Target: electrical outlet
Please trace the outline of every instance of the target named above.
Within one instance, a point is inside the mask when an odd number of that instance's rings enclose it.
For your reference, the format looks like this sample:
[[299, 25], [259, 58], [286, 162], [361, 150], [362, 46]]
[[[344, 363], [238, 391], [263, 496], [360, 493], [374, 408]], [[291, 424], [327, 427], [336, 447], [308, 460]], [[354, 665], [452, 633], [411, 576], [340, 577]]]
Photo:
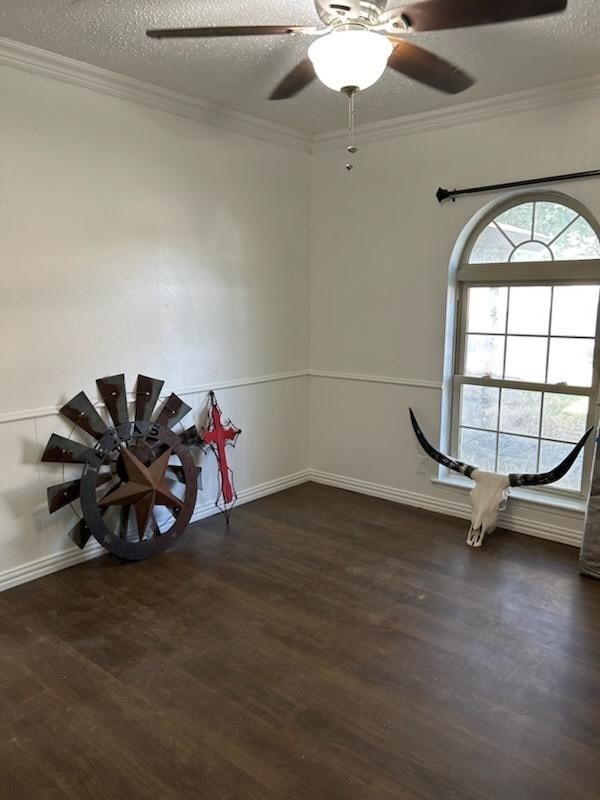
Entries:
[[426, 456], [421, 454], [417, 455], [416, 468], [416, 474], [426, 476], [427, 474]]

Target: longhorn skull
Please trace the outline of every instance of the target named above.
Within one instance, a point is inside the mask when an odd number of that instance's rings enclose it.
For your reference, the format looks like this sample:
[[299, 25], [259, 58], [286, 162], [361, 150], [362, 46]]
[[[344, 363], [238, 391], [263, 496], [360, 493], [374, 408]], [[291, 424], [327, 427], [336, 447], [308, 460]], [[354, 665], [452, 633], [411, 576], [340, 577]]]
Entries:
[[560, 464], [548, 472], [533, 474], [513, 473], [506, 475], [483, 471], [445, 455], [433, 447], [425, 437], [411, 409], [409, 409], [412, 426], [419, 442], [427, 454], [436, 461], [449, 469], [460, 473], [473, 480], [475, 484], [470, 493], [472, 508], [471, 521], [466, 543], [473, 547], [481, 547], [486, 533], [491, 533], [496, 527], [499, 512], [505, 509], [511, 487], [549, 484], [560, 480], [570, 469], [593, 429], [589, 428], [572, 450]]

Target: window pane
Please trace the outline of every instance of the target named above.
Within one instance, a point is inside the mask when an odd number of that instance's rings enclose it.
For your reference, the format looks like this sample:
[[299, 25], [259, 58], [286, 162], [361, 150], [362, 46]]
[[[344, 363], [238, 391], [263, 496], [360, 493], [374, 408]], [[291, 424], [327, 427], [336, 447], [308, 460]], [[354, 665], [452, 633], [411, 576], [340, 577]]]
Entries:
[[529, 241], [521, 245], [512, 252], [510, 262], [550, 261], [554, 259], [551, 250], [543, 243], [533, 241]]
[[506, 324], [506, 312], [508, 291], [506, 287], [477, 287], [469, 289], [468, 304], [467, 331], [483, 333], [504, 333]]
[[465, 374], [471, 376], [481, 376], [488, 375], [498, 378], [502, 378], [502, 373], [504, 349], [504, 336], [466, 335], [466, 344]]
[[503, 473], [517, 472], [526, 473], [535, 473], [537, 470], [537, 462], [538, 440], [503, 434], [499, 434], [498, 472]]
[[561, 232], [577, 215], [575, 211], [567, 207], [557, 203], [549, 202], [535, 202], [534, 229], [534, 238], [546, 242], [550, 241], [557, 237]]
[[469, 256], [469, 263], [508, 263], [513, 247], [494, 224], [490, 223], [479, 236]]
[[548, 383], [564, 383], [577, 386], [590, 386], [592, 381], [592, 368], [594, 340], [590, 339], [578, 339], [552, 338], [550, 344], [549, 364], [548, 373]]
[[541, 393], [514, 389], [503, 389], [501, 397], [500, 430], [509, 433], [538, 436], [539, 430], [541, 403]]
[[[572, 448], [572, 445], [549, 442], [542, 440], [540, 450], [540, 472], [549, 471], [555, 467], [568, 455]], [[550, 485], [559, 488], [575, 490], [580, 490], [581, 486], [583, 459], [583, 452], [580, 453], [572, 467], [563, 479]]]
[[526, 286], [522, 287], [510, 287], [510, 302], [508, 326], [508, 332], [515, 334], [548, 334], [551, 295], [552, 289], [547, 286]]
[[600, 245], [595, 233], [588, 223], [581, 217], [580, 217], [562, 233], [551, 246], [555, 259], [560, 260], [575, 260], [596, 258], [600, 258]]
[[495, 467], [496, 445], [496, 434], [486, 431], [482, 431], [465, 428], [461, 428], [459, 438], [459, 459], [484, 471], [494, 471]]
[[509, 209], [497, 217], [495, 221], [505, 235], [516, 245], [517, 245], [532, 238], [533, 207], [533, 203], [524, 203]]
[[496, 429], [498, 417], [498, 408], [499, 388], [468, 385], [462, 385], [461, 417], [460, 424], [479, 428]]
[[545, 393], [544, 398], [542, 436], [553, 439], [559, 439], [572, 442], [578, 441], [585, 431], [588, 409], [588, 398], [583, 396]]
[[554, 288], [551, 334], [556, 335], [569, 336], [586, 336], [595, 337], [596, 321], [599, 291], [597, 286], [563, 286]]
[[539, 337], [516, 336], [508, 336], [507, 341], [505, 379], [520, 380], [535, 382], [544, 382], [545, 378], [546, 364], [547, 339]]

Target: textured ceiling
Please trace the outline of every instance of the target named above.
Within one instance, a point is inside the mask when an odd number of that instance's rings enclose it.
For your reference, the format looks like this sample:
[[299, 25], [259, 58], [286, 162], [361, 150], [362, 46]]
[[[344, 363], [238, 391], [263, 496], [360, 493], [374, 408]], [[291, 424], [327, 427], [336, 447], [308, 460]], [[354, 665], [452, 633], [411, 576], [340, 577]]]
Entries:
[[[149, 40], [145, 35], [146, 28], [234, 24], [320, 24], [311, 0], [109, 0], [1, 0], [0, 5], [0, 35], [127, 75], [313, 134], [345, 126], [345, 99], [316, 82], [292, 100], [272, 102], [265, 99], [286, 72], [305, 55], [312, 38], [299, 36], [167, 41]], [[412, 40], [452, 61], [478, 79], [476, 85], [459, 96], [449, 97], [390, 72], [357, 99], [358, 123], [372, 122], [600, 73], [600, 17], [597, 0], [570, 0], [567, 12], [557, 16], [479, 28], [412, 35]]]

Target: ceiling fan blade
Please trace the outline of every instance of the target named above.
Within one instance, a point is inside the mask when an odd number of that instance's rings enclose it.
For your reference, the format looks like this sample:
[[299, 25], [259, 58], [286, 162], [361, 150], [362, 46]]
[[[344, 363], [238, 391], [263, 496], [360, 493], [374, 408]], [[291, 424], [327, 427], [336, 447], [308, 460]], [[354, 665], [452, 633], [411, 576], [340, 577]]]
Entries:
[[166, 29], [153, 29], [146, 31], [148, 37], [161, 39], [166, 38], [198, 38], [275, 35], [296, 34], [312, 35], [320, 32], [320, 28], [303, 26], [283, 26], [270, 25], [266, 26], [230, 26]]
[[390, 38], [396, 45], [388, 61], [388, 66], [406, 76], [431, 87], [450, 94], [456, 94], [463, 91], [473, 85], [474, 80], [456, 66], [422, 48], [402, 39]]
[[316, 77], [314, 66], [309, 58], [305, 58], [289, 72], [273, 91], [269, 98], [271, 100], [278, 100], [291, 98], [311, 83]]
[[490, 24], [561, 12], [567, 7], [567, 0], [426, 0], [426, 2], [395, 7], [381, 15], [379, 22], [383, 24], [388, 23], [399, 30], [408, 29], [418, 31], [429, 31]]

